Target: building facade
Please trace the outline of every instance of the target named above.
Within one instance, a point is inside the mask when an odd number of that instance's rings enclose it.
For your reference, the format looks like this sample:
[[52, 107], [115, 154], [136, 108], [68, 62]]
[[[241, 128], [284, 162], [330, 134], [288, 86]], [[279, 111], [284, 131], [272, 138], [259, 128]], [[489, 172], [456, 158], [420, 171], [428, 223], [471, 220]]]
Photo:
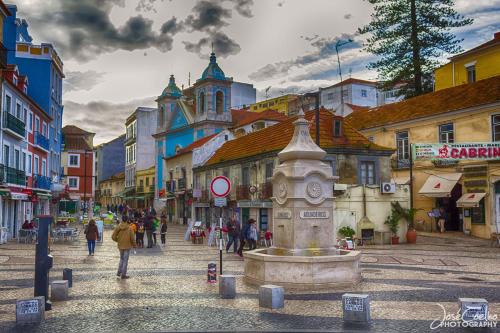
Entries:
[[496, 32], [492, 40], [450, 58], [450, 62], [442, 66], [435, 70], [435, 91], [457, 86], [500, 75], [500, 32]]
[[337, 115], [346, 116], [346, 115], [342, 107], [342, 103], [355, 104], [353, 105], [373, 107], [378, 106], [378, 91], [376, 82], [369, 81], [352, 78], [346, 80], [325, 88], [320, 88], [319, 93], [320, 105], [330, 110], [335, 110]]
[[149, 169], [155, 165], [155, 149], [154, 140], [152, 136], [156, 130], [157, 112], [157, 108], [138, 107], [133, 114], [126, 119], [126, 132], [124, 144], [125, 148], [125, 188], [126, 190], [125, 199], [131, 207], [136, 207], [137, 203], [136, 192], [136, 181], [137, 177], [136, 173], [141, 170], [145, 170]]
[[49, 175], [56, 184], [60, 182], [61, 168], [62, 134], [61, 134], [63, 110], [62, 97], [63, 63], [54, 47], [50, 43], [32, 44], [33, 40], [28, 31], [28, 23], [23, 19], [17, 18], [17, 7], [13, 5], [7, 5], [8, 9], [12, 15], [8, 16], [3, 25], [3, 35], [5, 47], [9, 50], [16, 50], [8, 53], [7, 59], [9, 63], [17, 65], [21, 73], [28, 76], [33, 83], [28, 88], [27, 93], [52, 120], [48, 127], [49, 151], [50, 158], [49, 171]]
[[124, 134], [106, 143], [101, 144], [95, 147], [96, 165], [96, 176], [97, 184], [119, 173], [124, 172], [125, 164], [125, 134]]
[[94, 194], [96, 189], [95, 174], [94, 152], [93, 145], [93, 139], [95, 134], [84, 130], [72, 125], [67, 125], [62, 129], [64, 146], [63, 155], [62, 159], [64, 172], [64, 184], [68, 187], [70, 198], [74, 201], [78, 201], [83, 211], [89, 211], [88, 209], [94, 200]]
[[155, 167], [153, 166], [148, 169], [136, 171], [136, 182], [135, 180], [136, 188], [136, 208], [146, 208], [153, 207], [154, 201], [155, 185]]
[[123, 193], [125, 189], [125, 176], [124, 172], [120, 172], [104, 180], [99, 183], [100, 202], [102, 209], [110, 210], [114, 210], [115, 206], [118, 206], [123, 203]]
[[[275, 167], [279, 162], [277, 154], [289, 143], [294, 131], [293, 118], [275, 125], [228, 141], [218, 149], [208, 161], [202, 165], [194, 167], [194, 191], [201, 194], [194, 202], [195, 209], [194, 219], [209, 225], [217, 220], [219, 210], [214, 208], [209, 189], [211, 181], [215, 176], [222, 175], [230, 178], [232, 186], [228, 201], [228, 205], [224, 210], [224, 216], [225, 220], [232, 218], [245, 222], [250, 218], [256, 219], [259, 230], [271, 229], [273, 217], [272, 206], [273, 189], [271, 180]], [[326, 162], [332, 165], [334, 176], [339, 176], [339, 183], [352, 184], [364, 184], [375, 185], [390, 179], [389, 167], [390, 163], [390, 156], [394, 151], [374, 144], [354, 130], [351, 125], [339, 117], [323, 109], [320, 113], [320, 146], [327, 151]], [[305, 118], [314, 124], [315, 112], [307, 112]], [[315, 128], [312, 124], [311, 136], [315, 138]]]
[[[392, 178], [410, 180], [410, 150], [412, 144], [423, 143], [443, 145], [464, 144], [463, 148], [470, 143], [494, 143], [500, 141], [500, 76], [490, 78], [438, 91], [406, 100], [402, 102], [370, 109], [362, 109], [354, 112], [347, 118], [358, 130], [377, 144], [392, 147], [397, 150], [392, 162]], [[424, 230], [433, 231], [437, 230], [436, 219], [429, 217], [429, 213], [439, 209], [443, 209], [446, 219], [445, 230], [465, 232], [481, 238], [490, 238], [492, 232], [497, 232], [500, 228], [500, 176], [499, 168], [500, 157], [488, 160], [465, 156], [448, 160], [414, 161], [413, 166], [413, 206], [418, 209], [416, 220], [422, 222], [417, 224]], [[464, 198], [471, 195], [479, 199], [468, 206], [463, 204]]]
[[238, 82], [233, 81], [231, 85], [231, 108], [240, 109], [245, 107], [256, 102], [256, 90], [253, 86], [253, 84]]

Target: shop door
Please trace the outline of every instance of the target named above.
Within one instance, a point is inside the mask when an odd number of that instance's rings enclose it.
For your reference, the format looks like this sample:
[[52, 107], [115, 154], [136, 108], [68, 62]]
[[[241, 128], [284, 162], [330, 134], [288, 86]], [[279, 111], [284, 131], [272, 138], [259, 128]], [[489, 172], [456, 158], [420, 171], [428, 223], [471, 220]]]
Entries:
[[250, 209], [248, 208], [243, 208], [242, 211], [242, 225], [246, 224], [248, 221], [250, 217]]
[[18, 206], [19, 206], [17, 201], [13, 201], [14, 205], [13, 217], [13, 238], [17, 238], [17, 228], [18, 210]]
[[259, 230], [263, 231], [267, 231], [268, 229], [268, 209], [266, 208], [261, 208], [259, 214], [259, 219], [260, 223], [259, 226], [260, 226]]

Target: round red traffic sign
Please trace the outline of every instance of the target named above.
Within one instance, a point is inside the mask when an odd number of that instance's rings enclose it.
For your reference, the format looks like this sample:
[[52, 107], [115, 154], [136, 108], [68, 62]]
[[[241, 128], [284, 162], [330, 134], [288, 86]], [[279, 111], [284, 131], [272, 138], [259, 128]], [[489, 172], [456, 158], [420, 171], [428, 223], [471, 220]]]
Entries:
[[230, 179], [224, 176], [217, 176], [212, 180], [210, 188], [211, 189], [211, 193], [216, 197], [224, 197], [228, 195], [231, 189], [231, 184]]

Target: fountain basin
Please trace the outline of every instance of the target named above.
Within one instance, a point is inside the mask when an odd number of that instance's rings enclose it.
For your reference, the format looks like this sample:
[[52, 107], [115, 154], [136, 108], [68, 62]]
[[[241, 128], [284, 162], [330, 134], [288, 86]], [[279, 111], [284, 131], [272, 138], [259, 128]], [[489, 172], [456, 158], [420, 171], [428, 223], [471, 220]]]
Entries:
[[294, 251], [277, 248], [252, 250], [244, 253], [244, 281], [253, 285], [276, 284], [286, 289], [301, 290], [315, 290], [353, 286], [361, 281], [361, 271], [359, 266], [361, 255], [360, 251], [352, 251], [340, 250], [340, 254], [336, 254], [336, 249], [318, 249]]

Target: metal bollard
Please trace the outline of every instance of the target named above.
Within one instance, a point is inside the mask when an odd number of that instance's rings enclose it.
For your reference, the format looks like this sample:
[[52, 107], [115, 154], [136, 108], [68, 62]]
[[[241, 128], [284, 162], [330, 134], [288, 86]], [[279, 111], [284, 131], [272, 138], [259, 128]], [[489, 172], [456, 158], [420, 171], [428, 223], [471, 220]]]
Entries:
[[45, 296], [45, 311], [51, 310], [51, 303], [49, 300], [49, 271], [53, 265], [53, 257], [49, 255], [48, 238], [52, 221], [52, 216], [38, 216], [39, 226], [35, 257], [35, 273], [34, 292], [34, 296]]
[[68, 287], [71, 288], [72, 288], [72, 269], [66, 268], [64, 269], [63, 270], [63, 276], [62, 280], [67, 280], [68, 282]]

